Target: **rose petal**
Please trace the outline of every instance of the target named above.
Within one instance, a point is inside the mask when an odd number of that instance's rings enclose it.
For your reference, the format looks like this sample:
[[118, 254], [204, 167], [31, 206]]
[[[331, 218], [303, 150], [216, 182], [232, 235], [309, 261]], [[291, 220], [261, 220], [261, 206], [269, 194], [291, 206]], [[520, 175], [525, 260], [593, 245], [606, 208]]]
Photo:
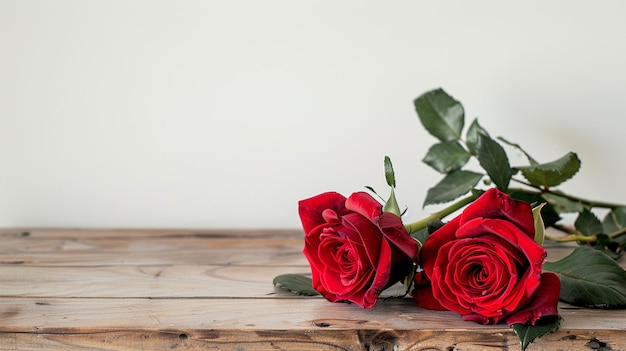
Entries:
[[534, 229], [534, 220], [531, 207], [527, 202], [513, 199], [506, 194], [496, 188], [490, 188], [464, 210], [460, 216], [462, 217], [460, 225], [469, 220], [482, 217], [482, 218], [503, 219], [513, 223], [519, 227], [522, 231], [532, 239], [534, 239], [535, 230]]
[[347, 210], [357, 213], [369, 219], [372, 223], [376, 223], [378, 218], [382, 212], [382, 206], [379, 202], [366, 192], [355, 192], [348, 197], [345, 201], [345, 206]]
[[524, 308], [514, 313], [504, 321], [509, 325], [520, 323], [529, 323], [533, 326], [539, 318], [546, 316], [554, 316], [558, 315], [558, 304], [560, 289], [560, 280], [556, 274], [549, 272], [541, 273], [541, 283], [533, 296], [533, 300]]
[[298, 210], [300, 219], [305, 233], [308, 233], [321, 224], [327, 223], [322, 215], [325, 209], [330, 209], [340, 216], [346, 214], [345, 202], [346, 198], [341, 194], [334, 192], [326, 192], [304, 200], [299, 201], [298, 206]]
[[438, 255], [439, 249], [445, 244], [455, 239], [455, 233], [458, 228], [458, 225], [460, 221], [460, 216], [458, 216], [453, 219], [437, 230], [428, 237], [420, 251], [419, 257], [421, 266], [429, 277], [431, 276], [435, 265], [435, 259]]
[[479, 314], [474, 313], [470, 314], [466, 314], [461, 316], [462, 320], [466, 321], [470, 321], [485, 325], [490, 324], [494, 324], [496, 323], [492, 321], [492, 319], [481, 315]]
[[366, 218], [356, 213], [350, 213], [342, 218], [342, 227], [346, 228], [345, 233], [349, 240], [359, 244], [362, 249], [359, 253], [359, 259], [364, 260], [368, 260], [372, 266], [376, 267], [378, 264], [383, 237], [378, 228]]
[[[532, 296], [539, 285], [541, 267], [546, 257], [546, 253], [545, 249], [523, 233], [513, 224], [504, 220], [498, 219], [476, 219], [465, 223], [457, 232], [457, 236], [465, 238], [478, 236], [482, 233], [492, 233], [488, 235], [484, 234], [480, 237], [486, 240], [493, 241], [495, 246], [500, 246], [504, 248], [510, 245], [511, 248], [506, 250], [506, 255], [515, 258], [522, 266], [527, 267], [523, 274], [519, 279], [520, 283], [518, 293], [507, 295], [509, 307], [509, 311], [513, 310], [520, 302], [524, 303]], [[523, 260], [521, 255], [526, 255]]]
[[414, 277], [414, 291], [412, 292], [412, 296], [414, 303], [423, 308], [431, 310], [447, 310], [433, 295], [432, 291], [432, 287], [430, 281], [424, 272], [417, 272]]
[[501, 219], [481, 218], [477, 218], [462, 224], [456, 234], [457, 238], [467, 238], [483, 236], [487, 233], [491, 233], [503, 239], [519, 250], [520, 254], [524, 253], [531, 264], [543, 263], [546, 253], [545, 249], [534, 241], [534, 237], [532, 238], [527, 235], [516, 226], [510, 222]]
[[405, 228], [400, 217], [392, 213], [383, 212], [378, 219], [378, 225], [386, 238], [416, 263], [419, 261], [419, 249], [417, 241], [411, 237]]
[[392, 253], [388, 242], [383, 240], [381, 243], [380, 253], [380, 257], [378, 261], [378, 264], [374, 278], [362, 301], [362, 307], [367, 308], [372, 308], [375, 304], [378, 297], [383, 290], [388, 287], [390, 282], [392, 265]]
[[468, 308], [461, 305], [463, 292], [455, 284], [451, 279], [452, 275], [448, 273], [448, 263], [451, 257], [452, 246], [456, 244], [463, 245], [458, 241], [466, 241], [464, 240], [448, 242], [440, 248], [439, 255], [436, 259], [432, 272], [429, 276], [432, 283], [433, 296], [447, 309], [462, 314], [467, 314], [473, 312]]
[[346, 209], [359, 214], [367, 218], [378, 227], [385, 237], [389, 241], [403, 252], [416, 263], [419, 255], [417, 242], [412, 238], [406, 230], [400, 217], [392, 213], [382, 212], [382, 205], [369, 194], [365, 192], [355, 192], [346, 199]]

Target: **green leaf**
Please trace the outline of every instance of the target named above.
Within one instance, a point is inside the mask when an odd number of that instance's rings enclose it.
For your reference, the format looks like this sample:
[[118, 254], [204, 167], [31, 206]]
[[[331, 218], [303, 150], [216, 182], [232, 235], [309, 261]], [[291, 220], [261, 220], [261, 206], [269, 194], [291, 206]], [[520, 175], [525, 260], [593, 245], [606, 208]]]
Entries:
[[460, 139], [462, 130], [464, 125], [464, 110], [461, 104], [441, 89], [437, 89], [424, 93], [413, 101], [419, 118], [422, 124], [430, 134], [442, 141], [451, 141]]
[[481, 166], [487, 173], [491, 179], [501, 191], [506, 192], [508, 188], [513, 172], [510, 166], [508, 158], [504, 149], [495, 141], [488, 136], [479, 133], [478, 137], [477, 152], [476, 156]]
[[525, 350], [535, 339], [557, 330], [559, 326], [561, 317], [557, 316], [546, 316], [548, 317], [543, 317], [536, 321], [535, 326], [520, 323], [511, 325], [511, 327], [517, 335], [520, 341], [522, 350]]
[[444, 174], [462, 168], [468, 161], [471, 155], [462, 146], [458, 141], [450, 141], [448, 142], [443, 142], [433, 145], [428, 151], [425, 157], [422, 161], [439, 172]]
[[596, 241], [592, 246], [595, 250], [599, 250], [607, 255], [614, 260], [618, 259], [622, 256], [623, 252], [622, 248], [618, 242], [612, 239], [606, 234], [596, 234]]
[[440, 220], [435, 220], [427, 223], [426, 227], [425, 227], [418, 231], [411, 234], [411, 238], [412, 237], [420, 243], [420, 247], [422, 247], [430, 235], [443, 226], [445, 224]]
[[477, 119], [474, 120], [470, 125], [466, 133], [466, 144], [471, 154], [476, 154], [476, 149], [478, 142], [478, 135], [481, 134], [489, 136], [488, 132], [481, 126], [479, 124]]
[[389, 186], [394, 187], [396, 186], [395, 180], [395, 176], [391, 160], [388, 156], [385, 156], [384, 160], [385, 174], [386, 181]]
[[320, 295], [312, 286], [312, 282], [311, 278], [298, 274], [284, 274], [276, 276], [273, 280], [273, 284], [277, 287], [295, 294], [307, 296], [311, 296]]
[[620, 206], [613, 209], [608, 213], [604, 217], [602, 222], [603, 228], [605, 233], [612, 233], [617, 231], [622, 230], [626, 227], [626, 206]]
[[578, 231], [584, 235], [589, 236], [596, 234], [602, 233], [603, 229], [602, 223], [600, 221], [589, 209], [585, 208], [579, 213], [576, 219], [574, 225], [577, 231]]
[[[626, 227], [626, 206], [620, 206], [613, 209], [608, 213], [607, 213], [602, 222], [604, 233], [611, 234], [620, 231], [624, 230]], [[626, 235], [622, 234], [623, 235], [617, 236], [614, 240], [620, 247], [626, 248]]]
[[385, 172], [385, 176], [387, 184], [391, 187], [391, 190], [389, 198], [385, 203], [383, 210], [385, 212], [389, 212], [395, 214], [399, 216], [401, 215], [400, 209], [395, 195], [395, 187], [396, 185], [395, 176], [391, 160], [388, 156], [385, 156], [384, 161]]
[[430, 234], [427, 227], [423, 228], [410, 234], [419, 244], [420, 249], [422, 247], [429, 236]]
[[536, 186], [551, 187], [559, 185], [574, 176], [578, 171], [580, 169], [581, 163], [578, 157], [575, 153], [569, 152], [569, 153], [555, 161], [547, 163], [522, 167], [519, 168], [524, 176], [532, 185]]
[[575, 249], [571, 254], [556, 262], [546, 262], [543, 266], [544, 270], [554, 272], [559, 276], [561, 283], [560, 299], [572, 305], [601, 308], [626, 308], [626, 271], [608, 256], [600, 251], [582, 246]]
[[534, 239], [539, 245], [543, 245], [545, 234], [545, 228], [541, 213], [542, 208], [547, 204], [543, 203], [532, 209], [534, 219], [534, 223], [535, 233]]
[[564, 197], [557, 194], [545, 193], [541, 195], [545, 200], [547, 202], [552, 206], [557, 213], [568, 213], [581, 212], [585, 207], [581, 203], [570, 200]]
[[428, 190], [424, 205], [424, 206], [452, 201], [460, 196], [469, 192], [480, 180], [485, 175], [469, 171], [459, 170], [460, 171], [455, 171], [448, 174], [438, 183], [433, 187]]

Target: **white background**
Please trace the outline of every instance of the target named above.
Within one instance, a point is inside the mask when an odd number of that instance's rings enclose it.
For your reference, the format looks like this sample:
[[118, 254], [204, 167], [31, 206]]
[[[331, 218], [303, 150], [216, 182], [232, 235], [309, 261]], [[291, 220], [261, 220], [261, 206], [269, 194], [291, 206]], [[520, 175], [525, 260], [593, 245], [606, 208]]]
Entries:
[[543, 163], [574, 150], [583, 161], [582, 171], [561, 189], [585, 197], [626, 203], [624, 144], [626, 108], [626, 2], [622, 1], [271, 1], [58, 1], [0, 0], [0, 226], [83, 227], [298, 228], [297, 200], [333, 189], [347, 195], [369, 184], [386, 196], [382, 159], [388, 154], [395, 163], [400, 206], [408, 206], [407, 219], [417, 219], [433, 209], [421, 207], [427, 189], [442, 177], [420, 161], [435, 139], [423, 131], [413, 107], [413, 98], [440, 86], [464, 104], [468, 123], [476, 117], [492, 135], [518, 142]]

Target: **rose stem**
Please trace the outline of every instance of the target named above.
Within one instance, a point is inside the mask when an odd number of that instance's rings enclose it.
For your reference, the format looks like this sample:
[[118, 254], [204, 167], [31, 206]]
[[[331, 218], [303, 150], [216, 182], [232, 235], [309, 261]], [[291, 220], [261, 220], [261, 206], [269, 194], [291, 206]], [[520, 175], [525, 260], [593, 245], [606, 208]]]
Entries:
[[[593, 243], [597, 241], [597, 236], [595, 235], [586, 236], [581, 234], [572, 234], [562, 237], [556, 237], [548, 235], [545, 235], [545, 239], [557, 242], [564, 242], [575, 241], [589, 243]], [[609, 239], [614, 239], [626, 233], [626, 227], [619, 230], [608, 235]]]
[[[538, 190], [536, 194], [547, 193], [559, 196], [568, 199], [572, 201], [581, 203], [586, 206], [591, 207], [596, 207], [613, 209], [624, 205], [607, 202], [596, 201], [585, 199], [558, 191], [549, 189], [549, 188], [535, 186], [526, 182], [513, 178], [511, 179], [516, 182], [533, 188]], [[527, 190], [521, 189], [516, 189], [523, 192], [528, 192]]]
[[409, 234], [412, 234], [426, 227], [429, 222], [436, 220], [440, 220], [470, 203], [476, 200], [477, 196], [473, 195], [473, 194], [461, 199], [445, 208], [430, 215], [424, 218], [414, 222], [406, 224], [405, 227]]

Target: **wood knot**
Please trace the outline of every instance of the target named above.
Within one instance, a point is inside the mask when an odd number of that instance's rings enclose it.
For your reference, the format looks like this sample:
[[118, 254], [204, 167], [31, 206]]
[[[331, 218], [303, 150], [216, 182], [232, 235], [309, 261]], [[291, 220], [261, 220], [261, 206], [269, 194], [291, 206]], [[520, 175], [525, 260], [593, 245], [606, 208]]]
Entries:
[[370, 330], [364, 330], [359, 332], [359, 339], [365, 350], [370, 351], [389, 351], [398, 350], [398, 336], [395, 332], [386, 330], [382, 331]]
[[597, 350], [608, 351], [612, 350], [608, 345], [607, 347], [607, 343], [601, 341], [596, 338], [592, 338], [589, 342], [585, 344], [585, 346], [593, 350]]

